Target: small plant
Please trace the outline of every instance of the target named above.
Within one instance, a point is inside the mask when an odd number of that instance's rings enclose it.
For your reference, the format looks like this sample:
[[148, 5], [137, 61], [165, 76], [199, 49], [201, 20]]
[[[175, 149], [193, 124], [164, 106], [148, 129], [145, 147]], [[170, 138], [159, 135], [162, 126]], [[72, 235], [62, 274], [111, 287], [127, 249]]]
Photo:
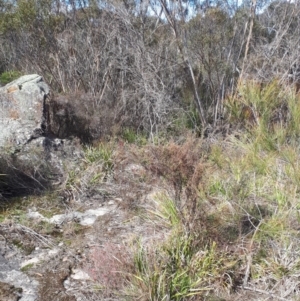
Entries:
[[[131, 293], [135, 298], [148, 301], [173, 300], [179, 301], [184, 300], [194, 300], [193, 297], [202, 299], [201, 298], [216, 289], [221, 290], [231, 290], [235, 282], [235, 272], [238, 267], [238, 256], [226, 254], [226, 251], [222, 251], [217, 248], [217, 243], [207, 237], [205, 241], [200, 237], [207, 235], [204, 233], [197, 233], [201, 230], [197, 226], [189, 228], [188, 223], [192, 222], [197, 214], [196, 212], [183, 211], [178, 209], [175, 201], [165, 194], [161, 193], [156, 196], [154, 202], [154, 208], [148, 211], [152, 223], [159, 226], [164, 226], [169, 232], [165, 239], [158, 244], [152, 244], [143, 245], [140, 240], [136, 248], [134, 260], [135, 266], [135, 273], [131, 276], [129, 289]], [[207, 218], [206, 223], [215, 223]], [[202, 231], [205, 232], [204, 227]]]
[[122, 132], [122, 138], [127, 142], [131, 144], [135, 143], [140, 146], [146, 145], [147, 143], [147, 139], [146, 135], [145, 135], [141, 133], [137, 133], [136, 130], [134, 130], [130, 128], [125, 128]]
[[35, 264], [31, 263], [29, 264], [28, 264], [22, 267], [21, 270], [22, 272], [26, 272], [30, 270], [34, 265]]
[[286, 143], [295, 143], [300, 135], [300, 130], [299, 123], [300, 117], [299, 94], [296, 94], [292, 87], [282, 85], [275, 80], [265, 84], [259, 84], [254, 81], [243, 84], [237, 87], [237, 93], [227, 101], [227, 106], [229, 110], [230, 119], [232, 123], [241, 124], [247, 129], [249, 134], [248, 139], [252, 139], [256, 143], [257, 147], [271, 151], [278, 151]]
[[100, 287], [104, 294], [107, 292], [117, 292], [121, 290], [127, 281], [127, 276], [129, 272], [130, 274], [132, 268], [131, 263], [132, 260], [129, 252], [124, 245], [120, 245], [113, 243], [106, 243], [101, 247], [94, 247], [90, 252], [89, 263], [86, 264], [85, 269], [90, 276]]
[[9, 83], [14, 80], [20, 77], [22, 74], [21, 72], [12, 70], [13, 71], [9, 71], [3, 72], [0, 76], [0, 83], [4, 85], [7, 85], [5, 84]]
[[112, 146], [108, 144], [101, 143], [97, 146], [89, 146], [85, 148], [85, 160], [89, 163], [99, 163], [103, 164], [104, 171], [108, 171], [113, 169], [113, 151]]
[[175, 203], [170, 197], [163, 193], [162, 193], [155, 196], [155, 207], [157, 207], [152, 210], [149, 210], [149, 213], [153, 214], [156, 219], [159, 219], [159, 224], [164, 224], [169, 227], [176, 227], [180, 222], [180, 213]]
[[203, 173], [203, 169], [204, 165], [202, 163], [201, 141], [197, 140], [192, 137], [188, 137], [185, 142], [179, 145], [174, 142], [170, 142], [165, 145], [151, 146], [147, 154], [147, 164], [146, 168], [158, 176], [162, 176], [164, 178], [174, 187], [175, 199], [178, 206], [184, 193], [188, 194], [191, 199], [196, 197], [197, 191], [197, 186]]
[[133, 130], [129, 128], [125, 128], [122, 133], [122, 136], [125, 141], [129, 143], [135, 143], [135, 142], [137, 138], [136, 132]]

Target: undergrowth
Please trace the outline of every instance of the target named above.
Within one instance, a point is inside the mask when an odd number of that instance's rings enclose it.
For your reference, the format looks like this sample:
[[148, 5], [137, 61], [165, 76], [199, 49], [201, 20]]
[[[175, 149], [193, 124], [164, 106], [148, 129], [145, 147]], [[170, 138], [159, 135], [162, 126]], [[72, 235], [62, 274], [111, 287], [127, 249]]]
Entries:
[[[100, 188], [107, 182], [116, 184], [115, 189], [122, 194], [121, 208], [139, 216], [142, 221], [140, 235], [132, 244], [110, 243], [91, 249], [87, 270], [104, 296], [113, 296], [122, 300], [158, 301], [219, 300], [300, 300], [299, 274], [300, 268], [299, 228], [300, 168], [299, 142], [300, 136], [300, 96], [292, 89], [275, 81], [265, 85], [249, 82], [240, 86], [237, 93], [227, 99], [228, 120], [232, 123], [232, 133], [225, 137], [217, 136], [202, 138], [189, 136], [179, 142], [169, 141], [163, 144], [159, 143], [140, 142], [131, 130], [124, 131], [123, 140], [86, 147], [82, 164], [70, 172], [64, 188], [80, 192], [89, 187]], [[151, 200], [145, 201], [143, 197], [147, 185], [158, 191]], [[163, 235], [144, 238], [150, 233], [159, 233]], [[111, 182], [106, 179], [111, 175]]]
[[240, 124], [238, 134], [230, 135], [224, 139], [216, 137], [210, 141], [193, 138], [189, 138], [181, 145], [171, 142], [163, 146], [148, 146], [143, 160], [145, 168], [172, 187], [169, 194], [157, 196], [148, 210], [146, 216], [159, 229], [164, 228], [168, 234], [164, 240], [149, 244], [140, 242], [135, 251], [135, 270], [127, 287], [131, 298], [139, 300], [234, 300], [238, 295], [251, 300], [260, 300], [257, 294], [265, 298], [273, 298], [281, 300], [298, 300], [300, 293], [298, 278], [299, 272], [299, 226], [300, 158], [299, 154], [300, 116], [299, 96], [293, 89], [281, 86], [277, 81], [264, 86], [252, 83], [241, 86], [238, 94], [228, 100], [231, 123]]

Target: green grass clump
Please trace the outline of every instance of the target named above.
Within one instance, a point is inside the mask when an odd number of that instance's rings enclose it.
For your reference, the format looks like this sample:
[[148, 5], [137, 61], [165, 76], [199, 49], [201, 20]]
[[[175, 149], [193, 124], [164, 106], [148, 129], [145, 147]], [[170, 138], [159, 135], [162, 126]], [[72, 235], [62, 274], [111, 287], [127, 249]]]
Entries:
[[22, 273], [23, 272], [26, 272], [30, 270], [30, 269], [34, 267], [34, 265], [35, 264], [31, 263], [29, 264], [28, 264], [21, 268]]
[[180, 224], [181, 219], [180, 214], [177, 207], [175, 203], [170, 197], [163, 193], [159, 194], [157, 194], [155, 198], [156, 200], [156, 207], [154, 210], [150, 210], [149, 213], [153, 214], [154, 218], [158, 219], [160, 223], [161, 223], [168, 227], [175, 227]]
[[246, 84], [242, 83], [237, 89], [237, 93], [227, 101], [227, 106], [231, 122], [235, 124], [242, 124], [244, 128], [248, 131], [248, 139], [252, 139], [258, 148], [270, 151], [280, 150], [281, 146], [287, 143], [292, 144], [296, 142], [300, 135], [300, 113], [299, 96], [292, 87], [281, 85], [278, 81], [274, 80], [267, 84], [263, 85], [253, 81]]
[[137, 131], [130, 128], [126, 128], [122, 131], [122, 133], [121, 135], [125, 142], [132, 144], [134, 143], [140, 146], [146, 145], [148, 141], [148, 140], [145, 134], [143, 133], [138, 133]]
[[231, 278], [239, 264], [237, 258], [225, 251], [220, 250], [216, 242], [210, 240], [203, 244], [199, 238], [199, 233], [192, 233], [184, 228], [182, 212], [177, 207], [175, 202], [164, 194], [158, 194], [156, 201], [156, 210], [149, 211], [152, 220], [158, 224], [163, 225], [169, 229], [170, 233], [164, 241], [155, 245], [146, 246], [139, 243], [135, 253], [134, 261], [135, 267], [135, 272], [131, 277], [130, 285], [131, 293], [136, 298], [140, 300], [149, 300], [153, 301], [166, 300], [192, 300], [191, 298], [198, 296], [199, 298], [213, 294], [215, 289], [222, 291], [231, 291], [235, 279]]
[[21, 72], [12, 70], [11, 71], [7, 71], [2, 73], [0, 76], [0, 83], [3, 85], [5, 85], [20, 77], [22, 74]]
[[203, 296], [214, 293], [214, 290], [225, 291], [231, 290], [235, 279], [231, 278], [238, 265], [238, 260], [228, 253], [218, 250], [216, 243], [212, 242], [197, 248], [195, 246], [196, 242], [195, 238], [184, 233], [180, 232], [174, 232], [171, 236], [161, 247], [156, 246], [156, 250], [148, 250], [140, 245], [135, 255], [135, 273], [132, 277], [131, 283], [132, 289], [135, 293], [137, 298], [154, 301], [163, 300], [189, 300], [194, 296]]
[[87, 146], [85, 149], [85, 159], [89, 164], [94, 163], [102, 163], [105, 170], [111, 170], [113, 167], [113, 151], [112, 146], [108, 144], [101, 143], [97, 146]]
[[202, 146], [195, 147], [196, 143], [178, 145], [172, 144], [154, 147], [148, 158], [148, 165], [168, 182], [173, 189], [173, 198], [168, 194], [158, 194], [153, 201], [153, 205], [147, 213], [150, 221], [159, 229], [163, 228], [167, 233], [159, 244], [140, 244], [135, 254], [135, 272], [130, 282], [134, 298], [142, 300], [210, 300], [210, 298], [222, 298], [232, 301], [235, 289], [247, 297], [247, 290], [243, 291], [243, 287], [257, 289], [267, 296], [270, 291], [284, 299], [292, 300], [291, 286], [296, 287], [299, 268], [299, 244], [300, 154], [299, 149], [300, 127], [300, 98], [290, 87], [283, 87], [277, 82], [272, 82], [265, 87], [252, 83], [240, 88], [241, 92], [230, 105], [232, 122], [242, 125], [234, 135], [227, 136], [226, 140], [216, 138], [206, 149]]

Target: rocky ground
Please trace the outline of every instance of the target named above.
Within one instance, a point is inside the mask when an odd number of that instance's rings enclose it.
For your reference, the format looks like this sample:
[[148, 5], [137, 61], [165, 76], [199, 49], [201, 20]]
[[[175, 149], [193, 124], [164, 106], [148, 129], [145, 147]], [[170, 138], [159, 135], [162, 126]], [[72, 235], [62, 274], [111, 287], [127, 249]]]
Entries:
[[[152, 236], [150, 229], [143, 220], [141, 212], [149, 200], [147, 195], [156, 189], [151, 177], [147, 175], [145, 168], [134, 160], [134, 156], [125, 147], [123, 142], [84, 148], [78, 139], [69, 136], [76, 135], [76, 131], [82, 129], [76, 124], [70, 125], [70, 117], [67, 113], [62, 116], [61, 111], [68, 112], [68, 105], [57, 107], [50, 96], [49, 88], [41, 76], [35, 74], [23, 76], [0, 89], [0, 102], [2, 109], [0, 113], [0, 277], [0, 301], [95, 300], [119, 300], [114, 293], [122, 287], [124, 279], [110, 270], [119, 270], [120, 262], [132, 262], [123, 251], [123, 245], [129, 246], [144, 231], [144, 237]], [[72, 134], [64, 131], [72, 128]]]
[[[130, 255], [122, 251], [126, 245], [126, 250], [138, 239], [148, 240], [159, 239], [160, 234], [155, 227], [144, 220], [142, 211], [151, 204], [153, 195], [163, 187], [162, 182], [160, 188], [152, 181], [150, 176], [145, 182], [147, 176], [144, 167], [125, 159], [121, 156], [121, 160], [115, 166], [114, 171], [99, 184], [80, 190], [79, 185], [70, 189], [59, 189], [40, 196], [26, 196], [18, 199], [11, 205], [3, 203], [0, 228], [0, 279], [1, 283], [0, 292], [0, 299], [4, 301], [67, 300], [120, 300], [108, 290], [117, 289], [121, 286], [115, 281], [124, 281], [124, 276], [114, 276], [109, 269], [116, 269], [126, 261], [132, 261], [125, 257]], [[122, 263], [111, 259], [111, 254], [117, 257]]]

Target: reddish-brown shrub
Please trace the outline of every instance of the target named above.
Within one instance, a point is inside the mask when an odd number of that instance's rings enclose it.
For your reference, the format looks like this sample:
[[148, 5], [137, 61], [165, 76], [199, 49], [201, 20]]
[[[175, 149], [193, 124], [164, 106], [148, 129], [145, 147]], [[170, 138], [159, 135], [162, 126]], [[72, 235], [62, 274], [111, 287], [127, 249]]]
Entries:
[[133, 261], [132, 256], [126, 246], [108, 242], [102, 246], [97, 247], [93, 247], [90, 252], [89, 262], [86, 264], [85, 269], [92, 279], [100, 285], [106, 295], [112, 294], [115, 291], [120, 291], [126, 283], [128, 275], [132, 270], [132, 265]]
[[196, 195], [198, 185], [200, 182], [203, 175], [204, 165], [203, 160], [204, 153], [201, 144], [197, 139], [189, 138], [182, 144], [178, 144], [171, 142], [164, 146], [151, 146], [149, 151], [146, 165], [145, 167], [158, 176], [162, 176], [173, 185], [177, 201], [182, 197], [182, 193], [185, 192], [187, 198], [194, 198]]

